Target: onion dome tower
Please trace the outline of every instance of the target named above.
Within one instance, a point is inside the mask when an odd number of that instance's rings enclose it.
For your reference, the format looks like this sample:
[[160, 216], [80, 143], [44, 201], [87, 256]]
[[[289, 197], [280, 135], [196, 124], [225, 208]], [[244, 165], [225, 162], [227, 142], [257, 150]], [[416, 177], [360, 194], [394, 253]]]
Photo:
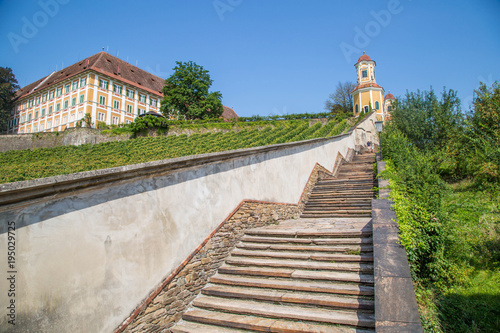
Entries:
[[371, 110], [375, 110], [377, 114], [377, 120], [384, 120], [383, 100], [384, 93], [384, 89], [376, 83], [375, 76], [375, 70], [376, 62], [363, 52], [363, 55], [358, 60], [355, 66], [357, 74], [357, 86], [351, 93], [353, 100], [353, 108], [354, 116], [358, 116], [363, 113], [367, 113]]

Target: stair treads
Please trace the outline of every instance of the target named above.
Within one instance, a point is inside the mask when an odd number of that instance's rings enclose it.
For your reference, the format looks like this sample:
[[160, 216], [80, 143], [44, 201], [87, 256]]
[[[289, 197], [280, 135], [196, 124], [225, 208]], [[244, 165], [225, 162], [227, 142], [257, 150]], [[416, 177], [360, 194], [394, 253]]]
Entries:
[[370, 286], [317, 281], [299, 280], [293, 280], [270, 278], [266, 278], [242, 276], [221, 274], [217, 274], [210, 279], [211, 283], [240, 286], [244, 286], [264, 288], [269, 288], [311, 292], [315, 292], [350, 295], [369, 296], [374, 296], [374, 289]]
[[260, 229], [250, 229], [245, 232], [248, 235], [273, 236], [282, 236], [305, 237], [338, 237], [342, 238], [347, 237], [360, 237], [367, 236], [371, 235], [372, 231], [358, 230], [336, 230], [332, 229], [316, 230], [312, 230], [281, 229], [272, 228], [267, 229], [264, 228]]
[[305, 244], [328, 245], [340, 245], [347, 244], [351, 245], [358, 244], [372, 244], [372, 237], [356, 238], [315, 238], [311, 239], [305, 238], [292, 238], [268, 237], [252, 236], [246, 235], [242, 237], [241, 241], [248, 242], [263, 243], [286, 244], [286, 243], [293, 244]]
[[300, 307], [280, 304], [279, 305], [262, 302], [258, 302], [242, 300], [231, 300], [223, 298], [201, 296], [193, 301], [193, 305], [200, 308], [217, 310], [234, 313], [251, 315], [263, 317], [280, 318], [310, 321], [324, 323], [350, 325], [370, 328], [375, 327], [374, 315], [347, 311], [333, 311], [329, 309]]
[[368, 262], [373, 261], [373, 256], [370, 254], [356, 255], [358, 254], [341, 254], [319, 253], [307, 251], [299, 252], [275, 251], [248, 250], [237, 248], [231, 252], [231, 256], [261, 257], [266, 258], [296, 259], [304, 260], [323, 261], [330, 261], [353, 262]]
[[[247, 315], [223, 312], [218, 312], [201, 309], [193, 309], [182, 316], [186, 319], [198, 322], [199, 323], [187, 322], [181, 322], [179, 331], [172, 330], [172, 333], [189, 333], [193, 332], [200, 333], [213, 333], [218, 332], [212, 328], [221, 328], [220, 333], [228, 333], [232, 332], [236, 333], [245, 332], [248, 330], [261, 332], [290, 333], [361, 333], [374, 332], [371, 330], [361, 330], [346, 326], [335, 326], [327, 324], [322, 324], [281, 319], [257, 317], [252, 315]], [[200, 324], [200, 322], [219, 326], [211, 326]], [[201, 330], [206, 327], [206, 331]], [[245, 331], [238, 330], [245, 329]]]
[[256, 250], [265, 250], [288, 251], [304, 251], [327, 252], [337, 252], [341, 253], [348, 252], [373, 252], [373, 246], [351, 245], [327, 246], [305, 245], [285, 245], [269, 243], [261, 243], [241, 242], [236, 245], [237, 248]]
[[261, 301], [290, 303], [302, 305], [309, 305], [321, 307], [340, 308], [355, 310], [373, 310], [374, 306], [374, 301], [350, 296], [343, 296], [327, 294], [297, 292], [272, 289], [254, 288], [223, 285], [212, 285], [206, 287], [202, 290], [202, 294], [210, 296]]
[[247, 275], [254, 276], [276, 277], [287, 278], [294, 278], [312, 280], [321, 280], [332, 281], [349, 282], [373, 284], [373, 275], [367, 274], [362, 274], [355, 272], [316, 271], [308, 270], [292, 269], [268, 267], [247, 267], [225, 265], [219, 268], [218, 272], [222, 274]]

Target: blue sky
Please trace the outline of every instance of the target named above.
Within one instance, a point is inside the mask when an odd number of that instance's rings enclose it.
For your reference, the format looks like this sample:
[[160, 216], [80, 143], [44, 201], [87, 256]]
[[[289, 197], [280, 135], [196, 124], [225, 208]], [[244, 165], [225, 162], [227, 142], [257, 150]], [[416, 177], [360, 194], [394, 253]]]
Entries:
[[170, 76], [176, 61], [194, 61], [209, 71], [214, 82], [211, 90], [219, 90], [223, 96], [223, 104], [232, 107], [241, 116], [312, 112], [324, 112], [324, 103], [339, 81], [356, 81], [354, 64], [364, 50], [376, 63], [376, 82], [398, 97], [407, 91], [427, 90], [432, 86], [438, 93], [445, 87], [457, 90], [466, 110], [480, 81], [490, 84], [500, 79], [500, 0], [454, 1], [394, 0], [384, 1], [290, 0], [195, 0], [161, 1], [29, 0], [0, 0], [0, 66], [12, 68], [22, 87], [58, 69], [68, 66], [105, 48], [111, 54], [164, 78]]

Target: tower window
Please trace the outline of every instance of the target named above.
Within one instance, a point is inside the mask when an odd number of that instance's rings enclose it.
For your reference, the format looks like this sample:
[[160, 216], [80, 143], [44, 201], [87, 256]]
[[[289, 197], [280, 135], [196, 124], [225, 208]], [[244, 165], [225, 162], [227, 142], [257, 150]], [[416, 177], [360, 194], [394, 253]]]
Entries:
[[368, 113], [369, 111], [369, 107], [368, 106], [364, 106], [364, 113]]
[[355, 112], [358, 113], [359, 111], [359, 107], [357, 103], [355, 106]]
[[379, 110], [380, 106], [379, 108], [379, 101], [375, 101], [375, 109], [378, 110]]
[[363, 78], [367, 78], [368, 76], [367, 70], [362, 70], [362, 76]]

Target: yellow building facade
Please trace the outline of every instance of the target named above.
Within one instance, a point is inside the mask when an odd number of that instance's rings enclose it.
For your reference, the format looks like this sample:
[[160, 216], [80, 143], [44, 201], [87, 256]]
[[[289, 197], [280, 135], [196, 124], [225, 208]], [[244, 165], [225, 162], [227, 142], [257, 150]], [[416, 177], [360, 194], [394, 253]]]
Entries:
[[92, 127], [96, 127], [98, 121], [103, 122], [108, 125], [132, 122], [138, 115], [151, 111], [159, 112], [162, 97], [163, 79], [138, 68], [105, 52], [101, 52], [79, 62], [47, 76], [19, 90], [16, 94], [16, 102], [9, 121], [8, 134], [61, 131], [75, 126], [88, 112], [91, 116]]
[[376, 63], [368, 55], [363, 54], [358, 60], [355, 65], [357, 76], [357, 85], [351, 93], [353, 100], [353, 108], [354, 116], [358, 116], [363, 113], [366, 113], [373, 109], [376, 112], [377, 120], [385, 121], [386, 111], [384, 107], [384, 89], [376, 83], [375, 74], [375, 69]]

